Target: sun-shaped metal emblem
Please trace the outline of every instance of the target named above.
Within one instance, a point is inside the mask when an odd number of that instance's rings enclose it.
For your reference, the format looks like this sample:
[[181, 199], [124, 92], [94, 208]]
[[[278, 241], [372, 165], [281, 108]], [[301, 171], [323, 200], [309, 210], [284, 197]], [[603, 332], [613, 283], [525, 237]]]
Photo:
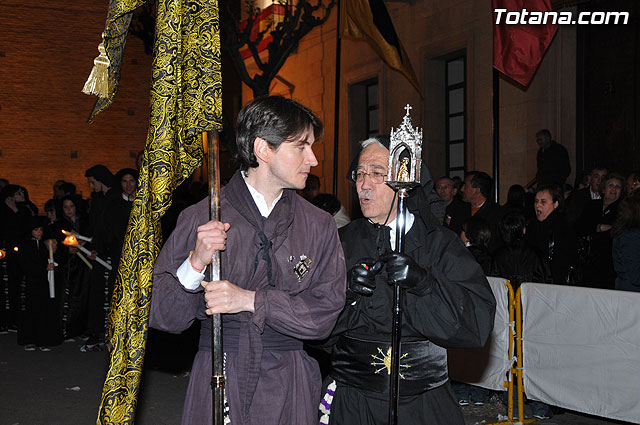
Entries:
[[[386, 368], [389, 375], [391, 372], [391, 363], [392, 349], [393, 348], [389, 347], [386, 353], [386, 355], [381, 347], [377, 347], [378, 354], [372, 354], [371, 356], [375, 361], [370, 364], [376, 367], [375, 373], [378, 374], [382, 372]], [[407, 368], [411, 367], [410, 365], [401, 363], [399, 368]], [[400, 357], [400, 359], [406, 358], [409, 354], [407, 352]], [[400, 372], [400, 378], [405, 379], [404, 375]]]

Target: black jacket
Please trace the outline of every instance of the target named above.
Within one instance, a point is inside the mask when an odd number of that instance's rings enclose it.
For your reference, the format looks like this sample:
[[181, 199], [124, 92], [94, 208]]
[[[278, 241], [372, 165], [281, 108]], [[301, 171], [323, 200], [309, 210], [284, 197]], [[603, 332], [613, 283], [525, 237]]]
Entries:
[[537, 155], [537, 173], [536, 178], [538, 185], [543, 184], [557, 184], [562, 187], [571, 172], [571, 168], [568, 153], [565, 147], [552, 140], [550, 146], [546, 149], [539, 148]]
[[475, 214], [476, 215], [486, 220], [489, 225], [491, 233], [491, 239], [489, 243], [489, 251], [492, 253], [502, 245], [502, 240], [498, 232], [498, 222], [503, 218], [506, 213], [506, 209], [488, 199], [485, 202]]
[[551, 279], [551, 275], [547, 261], [539, 250], [532, 246], [523, 239], [521, 239], [509, 245], [506, 245], [498, 249], [494, 255], [490, 275], [504, 278], [509, 280], [514, 291], [516, 291], [522, 282], [527, 282], [548, 283]]
[[[414, 224], [405, 237], [405, 252], [431, 273], [431, 289], [424, 295], [420, 296], [407, 293], [404, 298], [403, 339], [414, 340], [427, 339], [443, 347], [482, 347], [493, 327], [495, 300], [482, 269], [456, 235], [441, 226], [426, 225], [420, 216], [416, 214]], [[359, 296], [353, 305], [347, 304], [339, 318], [333, 334], [347, 333], [352, 336], [363, 338], [390, 340], [393, 297], [393, 287], [386, 283], [386, 273], [384, 269], [378, 275], [376, 288], [372, 296]], [[347, 271], [361, 259], [367, 257], [377, 259], [381, 253], [389, 249], [389, 242], [380, 227], [371, 223], [366, 219], [357, 219], [339, 230]], [[380, 250], [375, 249], [377, 244], [382, 244]]]
[[532, 220], [527, 227], [526, 236], [526, 240], [540, 251], [549, 263], [551, 271], [552, 282], [558, 284], [565, 284], [568, 274], [572, 268], [576, 267], [577, 247], [577, 239], [575, 233], [568, 223], [564, 215], [556, 210], [551, 213], [545, 220], [541, 222], [536, 219]]
[[469, 203], [464, 202], [457, 197], [454, 196], [452, 201], [446, 208], [444, 223], [443, 224], [459, 236], [462, 229], [462, 225], [471, 215], [471, 208]]

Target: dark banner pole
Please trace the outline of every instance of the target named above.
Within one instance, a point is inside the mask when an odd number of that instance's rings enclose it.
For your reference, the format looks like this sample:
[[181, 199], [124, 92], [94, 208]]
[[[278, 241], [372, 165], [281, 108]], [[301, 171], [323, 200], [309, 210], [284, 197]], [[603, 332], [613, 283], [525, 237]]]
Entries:
[[494, 189], [494, 200], [497, 204], [499, 201], [499, 79], [499, 71], [492, 67], [493, 75], [492, 93], [493, 101], [493, 167]]
[[[211, 337], [212, 369], [211, 383], [212, 393], [213, 425], [224, 425], [224, 389], [225, 383], [224, 379], [223, 360], [222, 331], [221, 314], [215, 314], [211, 316]], [[220, 220], [220, 178], [219, 155], [219, 134], [217, 130], [213, 130], [207, 133], [208, 153], [208, 177], [210, 208], [209, 220]], [[209, 281], [215, 281], [220, 280], [221, 272], [221, 263], [220, 252], [216, 251], [213, 257], [209, 270]]]
[[334, 196], [338, 197], [338, 166], [339, 136], [340, 86], [341, 51], [340, 17], [340, 1], [337, 1], [337, 8], [338, 18], [337, 29], [336, 52], [335, 88], [334, 101], [334, 140], [333, 163], [333, 188], [332, 192]]

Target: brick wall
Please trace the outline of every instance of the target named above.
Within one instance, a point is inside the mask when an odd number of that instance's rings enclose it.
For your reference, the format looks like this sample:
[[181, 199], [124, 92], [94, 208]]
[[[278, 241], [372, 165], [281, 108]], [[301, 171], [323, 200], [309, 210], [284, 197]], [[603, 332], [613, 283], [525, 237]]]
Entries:
[[55, 180], [62, 179], [72, 182], [88, 198], [90, 190], [83, 173], [87, 168], [100, 162], [115, 172], [124, 167], [135, 168], [135, 155], [144, 148], [148, 124], [151, 57], [145, 55], [142, 43], [138, 38], [129, 35], [122, 67], [120, 88], [115, 101], [108, 110], [99, 115], [91, 125], [86, 122], [96, 97], [84, 95], [81, 91], [93, 65], [107, 13], [108, 1], [71, 2], [59, 0], [10, 0], [0, 3], [0, 176], [27, 188], [31, 199], [42, 210], [44, 202], [52, 196], [52, 186]]

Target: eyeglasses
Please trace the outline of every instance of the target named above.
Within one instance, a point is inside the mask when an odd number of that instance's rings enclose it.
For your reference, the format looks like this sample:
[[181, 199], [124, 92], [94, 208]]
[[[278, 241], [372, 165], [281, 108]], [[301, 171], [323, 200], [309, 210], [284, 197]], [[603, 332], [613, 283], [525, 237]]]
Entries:
[[376, 171], [371, 173], [367, 173], [361, 170], [354, 170], [351, 175], [353, 180], [357, 182], [363, 182], [366, 175], [370, 178], [372, 182], [376, 184], [380, 184], [384, 182], [388, 174]]

